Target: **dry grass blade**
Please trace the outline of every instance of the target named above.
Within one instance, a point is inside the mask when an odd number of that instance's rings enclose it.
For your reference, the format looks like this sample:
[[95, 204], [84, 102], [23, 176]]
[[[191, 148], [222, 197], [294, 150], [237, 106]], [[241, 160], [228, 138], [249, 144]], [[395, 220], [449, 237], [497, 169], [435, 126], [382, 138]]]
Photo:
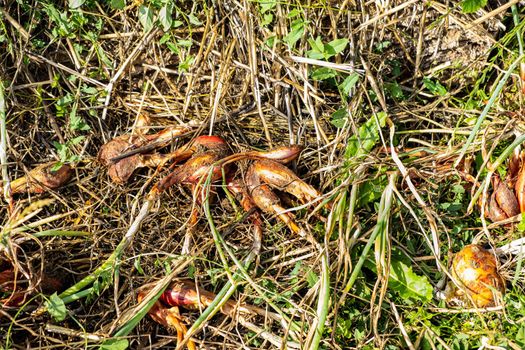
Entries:
[[2, 191], [4, 199], [10, 206], [12, 206], [10, 192], [9, 190], [10, 186], [10, 180], [8, 171], [7, 156], [7, 123], [6, 104], [4, 90], [4, 83], [0, 76], [0, 162], [2, 177], [2, 185], [3, 191]]

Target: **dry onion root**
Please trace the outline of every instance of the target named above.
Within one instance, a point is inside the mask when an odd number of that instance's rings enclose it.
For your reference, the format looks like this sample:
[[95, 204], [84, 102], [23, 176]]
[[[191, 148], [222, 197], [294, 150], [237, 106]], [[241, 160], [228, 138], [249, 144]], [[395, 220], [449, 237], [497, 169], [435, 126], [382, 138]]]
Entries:
[[[61, 164], [54, 161], [42, 164], [29, 171], [25, 176], [16, 179], [11, 182], [9, 187], [11, 195], [27, 193], [44, 193], [51, 190], [55, 190], [66, 184], [71, 178], [73, 174], [73, 169], [68, 164]], [[16, 272], [14, 267], [7, 261], [0, 257], [0, 308], [11, 307], [18, 307], [27, 301], [28, 297], [35, 292], [32, 282], [20, 279], [21, 274]], [[39, 289], [44, 292], [48, 292], [52, 293], [62, 288], [62, 282], [58, 279], [44, 275], [39, 280]], [[38, 201], [33, 203], [33, 206], [38, 203]]]
[[[20, 279], [20, 274], [15, 273], [15, 269], [8, 263], [0, 259], [0, 297], [0, 308], [5, 307], [18, 307], [28, 300], [28, 296], [34, 294], [34, 289], [28, 289], [27, 287], [28, 281], [24, 281]], [[44, 274], [40, 280], [39, 289], [46, 294], [51, 294], [62, 289], [63, 284], [61, 280]]]
[[495, 255], [491, 252], [476, 244], [472, 244], [465, 247], [454, 256], [452, 264], [452, 275], [462, 288], [456, 290], [454, 296], [466, 301], [470, 299], [477, 307], [482, 308], [496, 305], [497, 296], [505, 292], [505, 286], [504, 281], [498, 271], [498, 264]]
[[69, 181], [73, 174], [73, 170], [70, 165], [64, 164], [60, 165], [56, 162], [51, 162], [42, 164], [33, 169], [26, 175], [11, 182], [10, 186], [11, 194], [34, 193], [43, 193], [52, 190], [58, 189]]

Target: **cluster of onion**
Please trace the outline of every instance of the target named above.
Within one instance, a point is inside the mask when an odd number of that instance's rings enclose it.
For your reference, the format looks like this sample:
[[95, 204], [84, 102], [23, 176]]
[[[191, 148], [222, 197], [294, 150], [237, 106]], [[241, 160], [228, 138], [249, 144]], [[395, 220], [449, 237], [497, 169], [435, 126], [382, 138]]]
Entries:
[[[498, 263], [495, 254], [476, 244], [472, 244], [465, 247], [455, 255], [452, 264], [452, 275], [460, 287], [454, 290], [453, 297], [469, 300], [477, 307], [487, 307], [495, 305], [498, 295], [505, 292], [505, 283], [498, 271]], [[117, 183], [123, 183], [127, 181], [136, 169], [145, 166], [153, 166], [163, 164], [170, 160], [189, 157], [179, 150], [168, 155], [153, 153], [145, 155], [136, 153], [113, 163], [112, 158], [122, 155], [126, 150], [140, 148], [145, 145], [154, 144], [155, 148], [165, 146], [175, 137], [183, 134], [189, 130], [185, 128], [168, 128], [150, 136], [143, 134], [117, 137], [103, 146], [99, 154], [99, 160], [108, 167], [110, 177]], [[493, 178], [493, 191], [484, 212], [487, 217], [495, 222], [503, 220], [525, 211], [525, 168], [523, 164], [524, 155], [510, 159], [508, 177], [504, 183], [498, 176]], [[51, 162], [36, 167], [25, 176], [15, 180], [11, 184], [11, 194], [26, 193], [41, 193], [51, 189], [56, 189], [68, 182], [73, 173], [73, 169], [68, 165], [60, 165], [55, 162]]]

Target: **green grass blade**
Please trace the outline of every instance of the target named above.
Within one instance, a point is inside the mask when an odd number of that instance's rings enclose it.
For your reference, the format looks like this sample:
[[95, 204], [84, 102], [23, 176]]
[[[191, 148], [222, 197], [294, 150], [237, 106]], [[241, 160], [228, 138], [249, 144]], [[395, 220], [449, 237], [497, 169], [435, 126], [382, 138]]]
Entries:
[[390, 210], [392, 203], [393, 193], [393, 189], [397, 175], [396, 173], [390, 175], [389, 183], [383, 192], [380, 202], [378, 213], [378, 220], [374, 229], [366, 245], [363, 250], [359, 259], [354, 268], [347, 284], [344, 289], [344, 294], [348, 293], [353, 286], [360, 272], [362, 267], [366, 260], [368, 254], [378, 235], [386, 228], [388, 220], [390, 219]]
[[454, 164], [456, 168], [466, 153], [468, 149], [474, 140], [484, 120], [488, 114], [502, 90], [506, 82], [522, 59], [523, 59], [523, 55], [520, 55], [510, 66], [501, 79], [492, 94], [487, 104], [478, 118], [477, 117], [476, 123], [462, 149], [458, 158]]
[[113, 337], [116, 338], [120, 337], [127, 336], [146, 315], [151, 308], [157, 301], [165, 290], [169, 285], [168, 283], [154, 295], [154, 297], [146, 303], [133, 315], [133, 317], [114, 333]]
[[[519, 26], [520, 23], [518, 9], [516, 4], [515, 4], [511, 6], [511, 9], [515, 28]], [[524, 56], [523, 40], [521, 31], [519, 29], [517, 30], [516, 31], [516, 35], [519, 47], [519, 52], [520, 56]]]
[[39, 232], [33, 233], [32, 235], [37, 238], [46, 237], [60, 236], [71, 237], [75, 237], [92, 236], [92, 233], [84, 231], [64, 230], [58, 230], [50, 229], [52, 230], [47, 230]]
[[311, 343], [309, 347], [310, 350], [317, 350], [323, 335], [326, 320], [329, 312], [330, 290], [330, 271], [328, 257], [328, 252], [324, 250], [321, 260], [321, 268], [322, 274], [317, 309], [317, 322], [316, 326], [314, 330], [314, 336]]
[[125, 249], [131, 244], [134, 236], [139, 229], [142, 222], [148, 213], [153, 201], [146, 200], [143, 205], [139, 213], [123, 238], [114, 251], [107, 260], [100, 265], [95, 271], [65, 291], [60, 294], [61, 298], [77, 293], [94, 282], [102, 275], [112, 270], [115, 263], [120, 257]]

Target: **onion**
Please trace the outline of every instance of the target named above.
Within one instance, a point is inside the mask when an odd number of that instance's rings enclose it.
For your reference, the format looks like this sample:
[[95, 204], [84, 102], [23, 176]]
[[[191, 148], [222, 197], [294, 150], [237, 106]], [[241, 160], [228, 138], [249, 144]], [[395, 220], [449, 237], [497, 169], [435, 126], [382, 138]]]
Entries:
[[[461, 285], [470, 298], [477, 307], [485, 307], [494, 306], [495, 302], [495, 298], [498, 293], [503, 293], [505, 289], [504, 282], [497, 270], [497, 261], [495, 255], [479, 245], [472, 244], [465, 247], [454, 256], [452, 264], [452, 272], [454, 277]], [[459, 293], [463, 292], [460, 289]]]

